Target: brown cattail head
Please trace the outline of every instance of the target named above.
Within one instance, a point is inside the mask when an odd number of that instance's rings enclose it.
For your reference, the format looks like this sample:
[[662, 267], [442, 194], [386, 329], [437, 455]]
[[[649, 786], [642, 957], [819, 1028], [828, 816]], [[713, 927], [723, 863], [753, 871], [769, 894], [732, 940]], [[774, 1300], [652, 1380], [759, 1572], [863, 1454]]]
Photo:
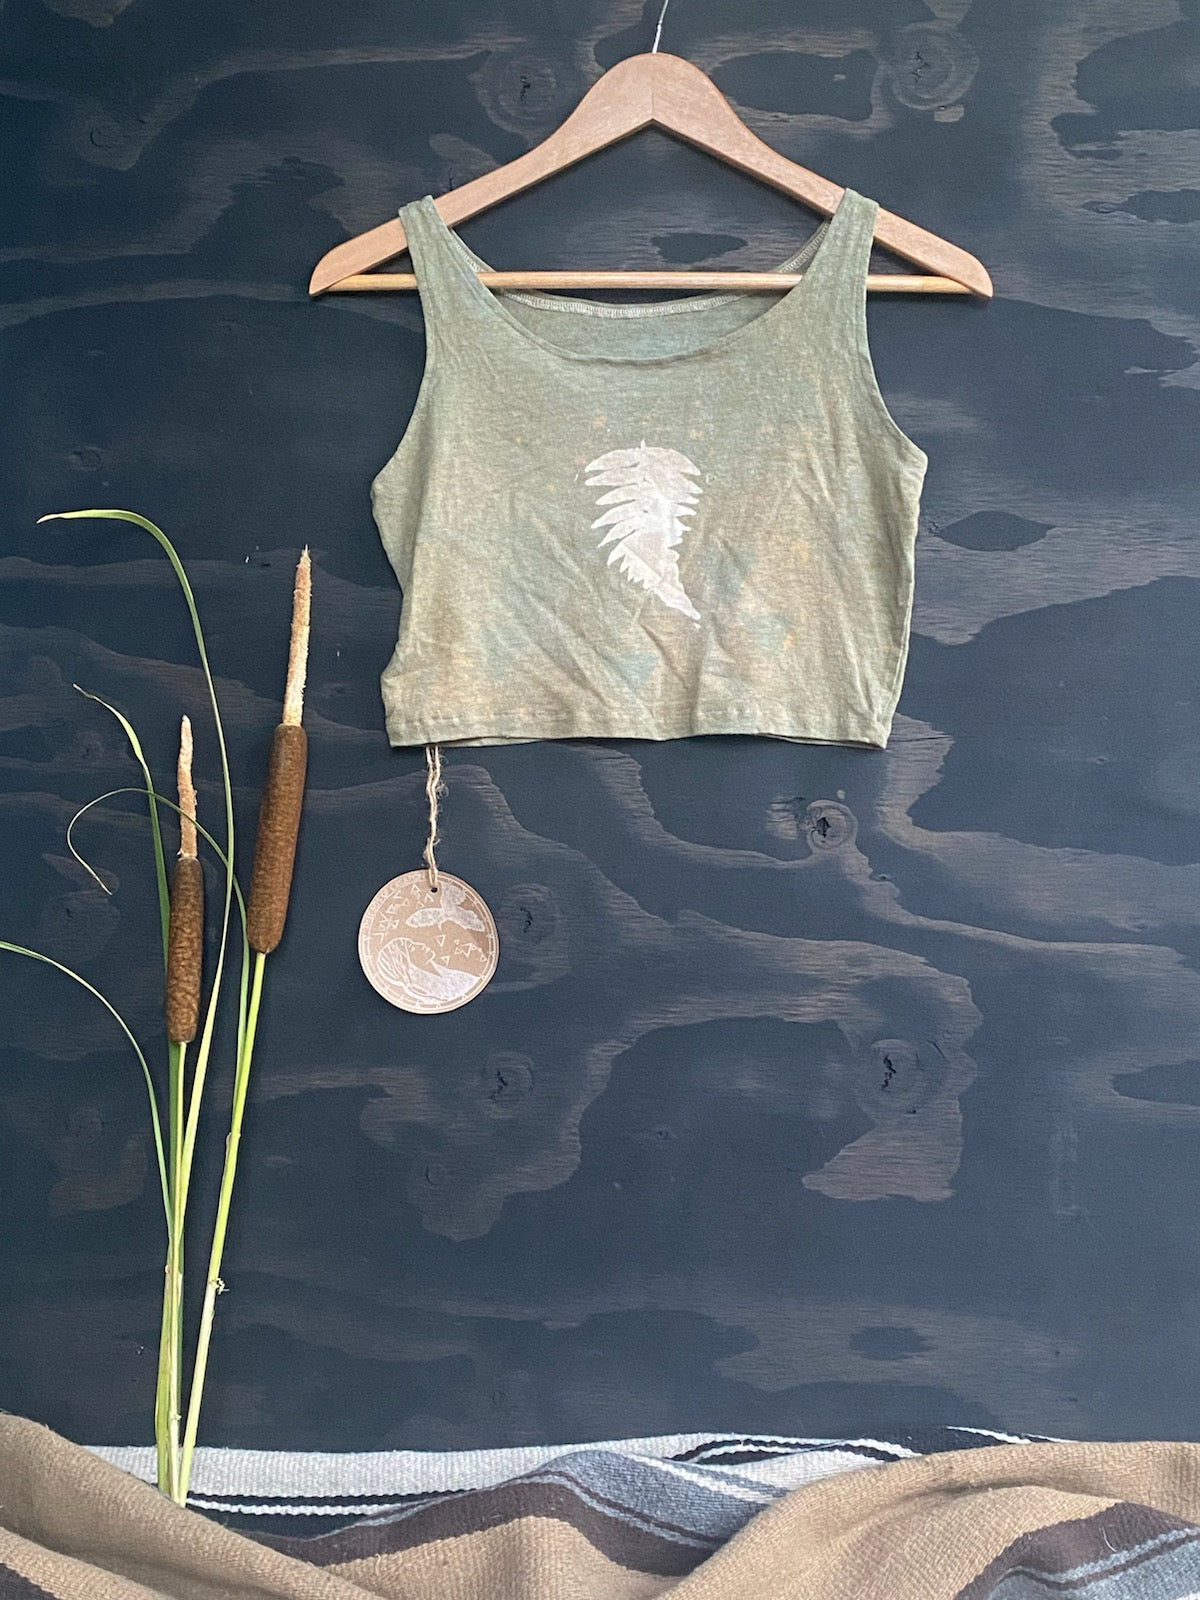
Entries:
[[166, 1016], [168, 1039], [175, 1043], [186, 1043], [194, 1039], [198, 1030], [202, 980], [204, 932], [204, 884], [201, 864], [195, 855], [183, 854], [175, 865], [171, 884], [166, 987]]
[[264, 955], [274, 950], [282, 937], [288, 909], [295, 852], [304, 793], [307, 759], [307, 735], [299, 724], [283, 722], [276, 727], [272, 742], [267, 777], [262, 794], [247, 917], [247, 938], [252, 949]]

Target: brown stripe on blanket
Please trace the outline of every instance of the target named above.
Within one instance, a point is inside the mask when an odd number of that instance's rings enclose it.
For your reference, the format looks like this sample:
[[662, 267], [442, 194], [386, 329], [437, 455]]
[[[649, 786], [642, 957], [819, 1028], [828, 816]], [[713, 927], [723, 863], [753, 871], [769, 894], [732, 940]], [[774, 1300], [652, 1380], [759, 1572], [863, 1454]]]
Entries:
[[717, 1548], [717, 1542], [606, 1498], [560, 1469], [555, 1475], [512, 1480], [498, 1486], [444, 1498], [394, 1519], [365, 1522], [312, 1538], [300, 1539], [253, 1533], [254, 1541], [315, 1566], [330, 1567], [397, 1553], [440, 1540], [463, 1537], [527, 1518], [550, 1518], [569, 1525], [615, 1565], [657, 1576], [681, 1576], [690, 1572]]
[[[1189, 1543], [1200, 1544], [1200, 1527], [1143, 1505], [1119, 1502], [1087, 1518], [1054, 1524], [1031, 1530], [1013, 1542], [957, 1596], [955, 1600], [987, 1600], [1004, 1578], [1018, 1570], [1031, 1575], [1049, 1592], [1066, 1595], [1082, 1593], [1102, 1576], [1115, 1577]], [[1127, 1559], [1117, 1559], [1124, 1550]]]

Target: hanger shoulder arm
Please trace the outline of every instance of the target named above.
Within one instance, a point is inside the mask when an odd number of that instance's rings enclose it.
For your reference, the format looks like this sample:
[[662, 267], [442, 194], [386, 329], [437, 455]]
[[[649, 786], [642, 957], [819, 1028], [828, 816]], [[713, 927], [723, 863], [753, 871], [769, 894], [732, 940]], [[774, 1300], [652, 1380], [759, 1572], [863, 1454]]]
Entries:
[[[451, 228], [484, 210], [531, 187], [596, 152], [643, 129], [653, 121], [652, 96], [643, 74], [622, 71], [619, 63], [594, 84], [574, 111], [546, 138], [520, 156], [438, 197], [438, 211]], [[402, 226], [395, 219], [359, 235], [330, 250], [319, 261], [310, 281], [309, 294], [317, 295], [341, 283], [343, 279], [370, 271], [408, 248]]]
[[367, 272], [405, 251], [408, 246], [404, 227], [397, 216], [332, 248], [321, 257], [312, 274], [309, 285], [309, 296], [319, 295], [352, 275]]
[[954, 280], [980, 299], [991, 299], [993, 295], [993, 282], [983, 263], [967, 251], [903, 218], [881, 208], [877, 214], [875, 236], [879, 244], [896, 255], [928, 272]]
[[[715, 157], [801, 201], [828, 217], [837, 210], [844, 188], [781, 154], [754, 134], [709, 77], [692, 63], [669, 55], [636, 57], [653, 83], [654, 123]], [[978, 297], [990, 298], [993, 291], [990, 277], [982, 263], [965, 251], [909, 221], [880, 208], [874, 233], [879, 244], [927, 273], [953, 280]]]
[[[881, 207], [876, 216], [875, 238], [879, 245], [928, 274], [953, 280], [978, 298], [991, 299], [994, 290], [988, 271], [976, 257], [947, 240]], [[840, 203], [844, 188], [779, 154], [745, 127], [744, 136], [734, 140], [724, 136], [712, 144], [691, 134], [689, 139], [743, 171], [807, 204], [826, 216], [832, 216]]]

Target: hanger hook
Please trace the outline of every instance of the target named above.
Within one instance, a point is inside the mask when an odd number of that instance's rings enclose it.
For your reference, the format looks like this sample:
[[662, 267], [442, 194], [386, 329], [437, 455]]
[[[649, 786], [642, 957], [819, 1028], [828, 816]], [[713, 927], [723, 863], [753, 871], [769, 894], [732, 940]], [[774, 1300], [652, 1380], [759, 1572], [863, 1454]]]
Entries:
[[664, 19], [671, 0], [663, 0], [663, 4], [658, 19], [654, 35], [650, 53], [656, 53], [659, 51]]

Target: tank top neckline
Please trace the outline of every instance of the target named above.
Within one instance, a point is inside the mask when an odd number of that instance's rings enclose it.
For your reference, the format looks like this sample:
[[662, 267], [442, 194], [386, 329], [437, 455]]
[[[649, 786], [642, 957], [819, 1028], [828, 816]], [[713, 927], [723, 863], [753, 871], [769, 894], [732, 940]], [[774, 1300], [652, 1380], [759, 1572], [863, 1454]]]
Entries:
[[[797, 283], [783, 293], [778, 300], [750, 320], [693, 349], [653, 356], [632, 356], [578, 352], [549, 340], [514, 316], [503, 302], [503, 296], [480, 282], [472, 263], [481, 271], [492, 270], [443, 219], [431, 194], [414, 203], [439, 241], [457, 279], [464, 282], [469, 294], [496, 320], [507, 326], [519, 339], [570, 363], [643, 367], [662, 366], [724, 354], [761, 326], [796, 310], [814, 280], [815, 270], [835, 248], [856, 205], [874, 205], [855, 191], [846, 187], [836, 209], [802, 247], [773, 271], [789, 271], [808, 257], [804, 272]], [[698, 313], [745, 298], [750, 291], [691, 296], [686, 301], [666, 302], [627, 308], [645, 316]], [[603, 317], [610, 307], [575, 296], [555, 296], [552, 309]], [[551, 297], [523, 296], [519, 296], [549, 309]]]

